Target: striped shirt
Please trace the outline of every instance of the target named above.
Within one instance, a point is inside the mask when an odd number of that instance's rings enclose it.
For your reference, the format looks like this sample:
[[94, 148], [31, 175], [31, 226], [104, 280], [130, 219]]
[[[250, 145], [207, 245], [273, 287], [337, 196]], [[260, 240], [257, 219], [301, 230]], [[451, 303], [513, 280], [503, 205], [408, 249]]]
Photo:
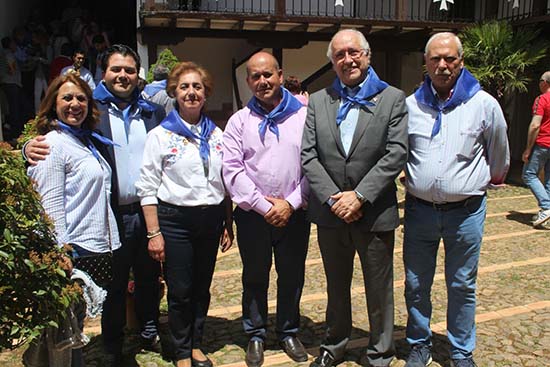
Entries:
[[102, 156], [99, 162], [91, 152], [78, 138], [67, 132], [54, 130], [46, 134], [46, 141], [50, 147], [50, 154], [36, 165], [28, 167], [28, 174], [35, 182], [35, 188], [42, 197], [42, 204], [46, 212], [54, 222], [57, 240], [59, 245], [68, 244], [75, 244], [89, 251], [100, 253], [108, 252], [111, 244], [113, 251], [121, 246], [115, 218], [109, 204], [111, 187], [111, 169]]
[[509, 167], [510, 158], [507, 135], [507, 125], [498, 102], [486, 92], [480, 90], [470, 100], [443, 114], [440, 132], [431, 139], [431, 134], [437, 111], [418, 103], [413, 94], [406, 99], [409, 116], [409, 158], [406, 166], [407, 190], [410, 194], [427, 201], [439, 203], [460, 201], [474, 195], [483, 195], [491, 184], [499, 184], [503, 182]]

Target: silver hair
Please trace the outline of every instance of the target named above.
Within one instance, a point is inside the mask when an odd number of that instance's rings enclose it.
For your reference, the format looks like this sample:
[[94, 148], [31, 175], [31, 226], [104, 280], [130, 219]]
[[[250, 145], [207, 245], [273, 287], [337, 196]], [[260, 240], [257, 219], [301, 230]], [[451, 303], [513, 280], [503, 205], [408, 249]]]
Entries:
[[364, 35], [364, 34], [357, 30], [352, 28], [348, 29], [346, 29], [338, 31], [332, 38], [328, 46], [326, 56], [327, 54], [328, 59], [332, 62], [332, 45], [335, 38], [340, 34], [344, 32], [350, 32], [355, 34], [358, 36], [360, 45], [363, 50], [367, 53], [371, 52], [370, 51], [370, 46]]
[[463, 47], [460, 38], [455, 34], [451, 32], [440, 32], [431, 36], [429, 40], [427, 42], [425, 48], [425, 55], [429, 54], [428, 53], [429, 47], [432, 42], [433, 41], [438, 38], [443, 37], [450, 38], [454, 40], [456, 44], [459, 58], [463, 58]]
[[550, 83], [550, 71], [547, 71], [542, 74], [541, 79], [548, 83]]

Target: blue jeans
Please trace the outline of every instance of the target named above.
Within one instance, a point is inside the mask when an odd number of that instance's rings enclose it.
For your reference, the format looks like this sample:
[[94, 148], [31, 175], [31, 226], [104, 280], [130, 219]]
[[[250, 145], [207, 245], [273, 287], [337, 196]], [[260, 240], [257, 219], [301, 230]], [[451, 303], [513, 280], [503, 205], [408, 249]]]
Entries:
[[475, 344], [475, 331], [476, 283], [479, 257], [486, 211], [486, 196], [471, 199], [463, 206], [445, 211], [439, 210], [418, 201], [414, 198], [407, 197], [405, 208], [405, 228], [403, 256], [406, 276], [405, 287], [405, 296], [408, 313], [406, 336], [409, 344], [425, 344], [431, 346], [431, 336], [430, 323], [432, 308], [430, 297], [436, 265], [437, 252], [440, 240], [443, 239], [445, 254], [445, 276], [448, 296], [447, 305], [447, 335], [451, 345], [451, 358], [462, 359], [471, 357]]
[[[525, 183], [530, 189], [537, 200], [539, 206], [542, 210], [546, 210], [550, 209], [550, 148], [545, 148], [538, 145], [534, 145], [529, 161], [524, 165], [522, 178]], [[542, 168], [544, 171], [544, 183], [539, 180], [538, 173]]]

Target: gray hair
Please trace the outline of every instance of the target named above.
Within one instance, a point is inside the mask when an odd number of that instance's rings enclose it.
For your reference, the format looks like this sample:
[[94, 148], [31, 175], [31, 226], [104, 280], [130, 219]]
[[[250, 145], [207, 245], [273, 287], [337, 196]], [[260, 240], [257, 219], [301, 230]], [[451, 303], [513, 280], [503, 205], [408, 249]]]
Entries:
[[460, 38], [455, 34], [451, 32], [440, 32], [431, 36], [429, 40], [427, 41], [424, 54], [427, 55], [428, 53], [430, 44], [436, 39], [444, 37], [445, 38], [450, 38], [454, 40], [456, 44], [459, 58], [463, 58], [463, 47]]
[[550, 71], [547, 71], [542, 74], [541, 79], [548, 83], [550, 83]]
[[327, 54], [328, 59], [332, 62], [332, 48], [333, 42], [336, 37], [342, 33], [347, 32], [356, 34], [358, 36], [360, 45], [363, 50], [368, 54], [370, 50], [370, 46], [363, 33], [355, 29], [351, 28], [352, 29], [346, 29], [338, 31], [332, 38], [328, 46], [326, 56]]
[[152, 72], [154, 81], [159, 81], [167, 79], [170, 72], [170, 70], [166, 65], [160, 64], [156, 64]]

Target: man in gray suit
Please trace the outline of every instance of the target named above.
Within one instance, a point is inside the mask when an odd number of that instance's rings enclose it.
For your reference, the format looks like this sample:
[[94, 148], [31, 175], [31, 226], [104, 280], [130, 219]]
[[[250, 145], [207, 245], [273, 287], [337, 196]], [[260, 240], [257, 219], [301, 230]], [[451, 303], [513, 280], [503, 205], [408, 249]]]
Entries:
[[329, 45], [327, 53], [337, 77], [332, 85], [314, 94], [310, 98], [302, 145], [302, 165], [311, 187], [308, 212], [310, 220], [318, 225], [318, 240], [327, 280], [328, 303], [326, 313], [327, 332], [319, 356], [310, 367], [331, 367], [343, 360], [346, 345], [349, 340], [352, 325], [350, 288], [352, 279], [354, 258], [356, 251], [361, 261], [365, 286], [370, 327], [370, 338], [366, 353], [367, 364], [373, 366], [389, 366], [395, 355], [393, 339], [394, 311], [393, 290], [393, 262], [394, 230], [399, 224], [396, 195], [395, 179], [404, 167], [407, 157], [407, 115], [404, 93], [380, 80], [370, 65], [371, 51], [363, 34], [355, 30], [344, 30], [335, 34]]

